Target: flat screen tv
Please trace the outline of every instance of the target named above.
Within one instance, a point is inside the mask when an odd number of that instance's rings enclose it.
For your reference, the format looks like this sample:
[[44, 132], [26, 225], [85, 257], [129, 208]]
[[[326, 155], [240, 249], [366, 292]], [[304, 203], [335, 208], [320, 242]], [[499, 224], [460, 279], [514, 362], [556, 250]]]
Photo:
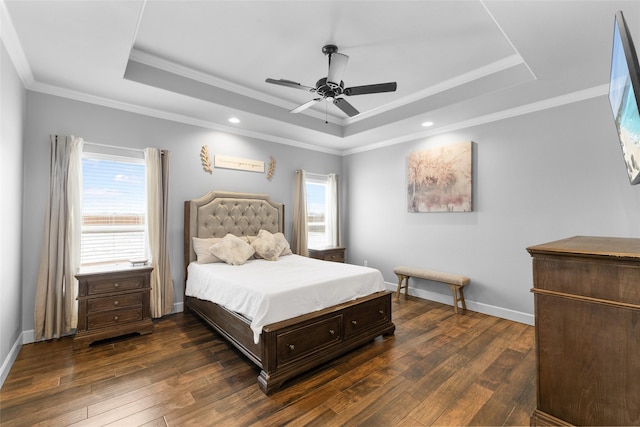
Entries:
[[640, 98], [640, 69], [636, 52], [630, 33], [621, 10], [615, 16], [609, 92], [609, 98], [615, 121], [629, 179], [632, 185], [640, 183], [640, 115], [638, 106]]

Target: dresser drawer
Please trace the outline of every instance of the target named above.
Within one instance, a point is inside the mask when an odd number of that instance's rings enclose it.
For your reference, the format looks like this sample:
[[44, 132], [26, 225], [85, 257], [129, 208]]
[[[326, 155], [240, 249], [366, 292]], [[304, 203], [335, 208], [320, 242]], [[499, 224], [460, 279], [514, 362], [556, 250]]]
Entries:
[[133, 308], [114, 310], [90, 314], [87, 316], [88, 320], [88, 329], [90, 330], [99, 328], [110, 327], [115, 325], [137, 321], [143, 319], [143, 311], [141, 306], [137, 308]]
[[91, 279], [87, 284], [87, 291], [88, 295], [94, 295], [104, 293], [118, 292], [123, 291], [141, 289], [145, 286], [145, 281], [143, 276], [130, 276], [128, 277], [116, 277], [104, 279]]
[[353, 335], [369, 328], [377, 326], [390, 320], [391, 307], [387, 300], [374, 300], [346, 310], [344, 316], [345, 332], [345, 340]]
[[88, 311], [89, 314], [102, 311], [131, 307], [142, 306], [143, 302], [143, 295], [140, 291], [139, 292], [131, 293], [114, 296], [92, 299], [87, 301]]
[[339, 315], [316, 322], [281, 334], [277, 335], [277, 362], [278, 366], [290, 362], [334, 343], [338, 343], [341, 339], [341, 326], [342, 316]]

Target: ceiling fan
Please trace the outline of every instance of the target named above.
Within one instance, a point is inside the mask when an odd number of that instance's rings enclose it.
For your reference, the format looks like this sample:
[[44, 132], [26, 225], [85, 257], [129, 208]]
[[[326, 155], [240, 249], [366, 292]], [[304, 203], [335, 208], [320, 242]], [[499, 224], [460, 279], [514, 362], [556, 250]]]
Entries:
[[344, 88], [344, 83], [341, 79], [347, 65], [349, 57], [338, 52], [337, 46], [333, 45], [325, 45], [322, 49], [323, 53], [328, 56], [328, 75], [318, 80], [315, 87], [306, 86], [294, 81], [283, 79], [275, 79], [267, 78], [265, 81], [269, 83], [317, 93], [320, 97], [311, 100], [301, 105], [290, 111], [292, 113], [298, 113], [308, 108], [325, 99], [330, 101], [351, 118], [360, 112], [341, 96], [345, 95], [348, 96], [396, 91], [397, 83], [393, 82], [350, 87]]

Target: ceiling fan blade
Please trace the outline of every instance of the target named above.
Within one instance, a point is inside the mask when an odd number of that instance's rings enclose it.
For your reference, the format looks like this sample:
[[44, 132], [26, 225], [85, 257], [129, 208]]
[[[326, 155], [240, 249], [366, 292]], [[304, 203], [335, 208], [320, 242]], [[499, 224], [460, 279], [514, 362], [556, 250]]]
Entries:
[[388, 83], [374, 84], [370, 85], [358, 86], [351, 87], [344, 89], [343, 93], [348, 96], [365, 94], [369, 94], [387, 92], [392, 92], [396, 90], [397, 86], [397, 82], [390, 82]]
[[339, 86], [342, 80], [342, 76], [346, 68], [349, 58], [347, 55], [341, 54], [336, 52], [329, 55], [329, 66], [327, 78], [327, 82], [334, 83]]
[[278, 85], [299, 89], [310, 92], [315, 92], [316, 88], [302, 85], [300, 83], [284, 79], [279, 79], [279, 80], [268, 78], [265, 81], [265, 82]]
[[352, 117], [359, 114], [359, 111], [343, 98], [337, 98], [335, 99], [334, 99], [333, 103], [346, 114], [350, 117]]
[[318, 98], [311, 100], [301, 105], [290, 111], [290, 113], [298, 113], [314, 105], [318, 102], [322, 100], [324, 98]]

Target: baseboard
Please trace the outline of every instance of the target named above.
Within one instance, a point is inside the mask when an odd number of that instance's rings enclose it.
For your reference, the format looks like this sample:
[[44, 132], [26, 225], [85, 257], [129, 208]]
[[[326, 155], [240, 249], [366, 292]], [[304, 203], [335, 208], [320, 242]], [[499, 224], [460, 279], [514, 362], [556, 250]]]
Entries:
[[[529, 325], [534, 325], [534, 315], [528, 313], [520, 312], [505, 308], [468, 300], [465, 294], [465, 301], [467, 309], [473, 311]], [[453, 306], [452, 295], [446, 295], [435, 292], [417, 288], [409, 287], [408, 294], [412, 296], [448, 305]], [[385, 282], [387, 289], [395, 292], [397, 289], [397, 284]]]
[[184, 311], [184, 303], [182, 302], [175, 302], [173, 306], [174, 306], [173, 313], [176, 313]]
[[27, 331], [23, 331], [22, 333], [23, 337], [22, 344], [29, 344], [35, 342], [35, 335], [34, 330], [29, 330]]
[[9, 353], [3, 362], [0, 371], [0, 388], [3, 384], [10, 371], [17, 357], [23, 343], [23, 332], [17, 338]]

